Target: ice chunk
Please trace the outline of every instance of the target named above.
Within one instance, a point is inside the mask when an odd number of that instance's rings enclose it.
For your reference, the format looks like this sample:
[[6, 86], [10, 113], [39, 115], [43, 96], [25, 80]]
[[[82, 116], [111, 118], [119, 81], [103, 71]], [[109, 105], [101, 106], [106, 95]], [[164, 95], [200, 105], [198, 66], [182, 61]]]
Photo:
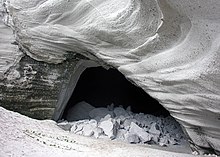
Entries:
[[97, 125], [97, 121], [95, 120], [91, 120], [85, 124], [84, 125], [83, 130], [82, 131], [84, 136], [88, 136], [91, 137], [94, 133], [95, 128], [96, 130]]
[[152, 137], [152, 135], [148, 134], [150, 133], [145, 132], [143, 128], [139, 127], [138, 125], [133, 122], [132, 121], [130, 126], [129, 133], [131, 134], [135, 134], [140, 138], [141, 142], [144, 142], [142, 143], [146, 142], [151, 141]]
[[105, 117], [100, 119], [100, 122], [105, 121], [111, 119], [112, 116], [109, 114], [108, 113]]
[[94, 128], [90, 125], [85, 125], [83, 128], [82, 132], [84, 136], [86, 136], [91, 137], [94, 133], [94, 131], [92, 131], [96, 128]]
[[152, 124], [149, 130], [149, 133], [157, 135], [160, 135], [161, 133], [159, 129], [159, 127], [155, 122], [153, 123]]
[[111, 118], [107, 119], [109, 120], [102, 121], [99, 123], [99, 127], [102, 128], [104, 132], [110, 139], [114, 139], [116, 137], [118, 126], [117, 122], [115, 120]]
[[100, 138], [99, 137], [104, 134], [104, 133], [102, 128], [96, 127], [94, 130], [94, 135], [92, 135], [96, 138]]
[[126, 130], [129, 130], [130, 126], [132, 122], [134, 123], [138, 122], [134, 119], [132, 118], [127, 118], [126, 120], [125, 118], [123, 125]]
[[74, 122], [71, 122], [72, 126], [70, 130], [71, 132], [76, 133], [83, 131], [84, 126], [88, 125], [86, 124], [94, 123], [95, 123], [95, 121], [97, 126], [97, 122], [94, 120], [91, 120], [91, 121], [87, 119], [86, 120], [82, 120]]

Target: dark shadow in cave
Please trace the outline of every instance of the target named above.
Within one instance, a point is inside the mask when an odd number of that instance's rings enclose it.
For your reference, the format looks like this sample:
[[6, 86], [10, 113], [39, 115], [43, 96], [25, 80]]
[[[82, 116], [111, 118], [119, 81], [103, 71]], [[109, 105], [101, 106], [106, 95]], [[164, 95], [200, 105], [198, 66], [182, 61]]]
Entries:
[[169, 115], [169, 112], [156, 100], [150, 96], [142, 89], [136, 86], [127, 80], [122, 73], [115, 69], [111, 69], [107, 70], [102, 67], [93, 67], [91, 68], [87, 68], [81, 75], [64, 111], [63, 115], [61, 119], [66, 119], [67, 112], [72, 106], [81, 101], [85, 101], [95, 107], [106, 107], [112, 103], [116, 106], [122, 105], [125, 109], [127, 106], [131, 106], [132, 112], [137, 113], [143, 113], [152, 114], [158, 116], [163, 116], [165, 117]]

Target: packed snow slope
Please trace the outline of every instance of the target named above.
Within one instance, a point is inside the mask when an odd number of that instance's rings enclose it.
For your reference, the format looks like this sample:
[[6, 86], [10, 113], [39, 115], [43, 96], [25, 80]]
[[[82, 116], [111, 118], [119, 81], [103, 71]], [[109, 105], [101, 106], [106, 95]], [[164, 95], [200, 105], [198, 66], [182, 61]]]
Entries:
[[214, 0], [126, 0], [33, 0], [29, 1], [25, 0], [6, 0], [6, 7], [12, 19], [12, 23], [19, 45], [28, 55], [37, 60], [49, 63], [61, 63], [72, 53], [79, 53], [90, 58], [113, 66], [155, 98], [178, 120], [195, 144], [204, 148], [211, 148], [220, 152], [220, 54], [220, 0]]

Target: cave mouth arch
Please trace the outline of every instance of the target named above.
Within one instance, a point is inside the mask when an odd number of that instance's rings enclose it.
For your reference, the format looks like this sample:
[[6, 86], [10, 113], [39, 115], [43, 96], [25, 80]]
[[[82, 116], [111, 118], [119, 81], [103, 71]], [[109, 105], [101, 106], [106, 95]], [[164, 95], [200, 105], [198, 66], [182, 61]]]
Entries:
[[131, 105], [131, 111], [136, 113], [140, 113], [151, 114], [157, 116], [161, 116], [165, 117], [169, 115], [169, 113], [157, 100], [153, 98], [149, 95], [142, 89], [138, 87], [126, 79], [125, 76], [116, 69], [110, 68], [111, 69], [106, 69], [100, 66], [96, 67], [89, 67], [84, 70], [81, 74], [73, 91], [71, 97], [70, 97], [61, 117], [61, 119], [67, 120], [66, 119], [68, 112], [72, 107], [79, 102], [84, 101], [95, 107], [106, 107], [112, 103], [116, 106], [122, 106], [126, 108]]

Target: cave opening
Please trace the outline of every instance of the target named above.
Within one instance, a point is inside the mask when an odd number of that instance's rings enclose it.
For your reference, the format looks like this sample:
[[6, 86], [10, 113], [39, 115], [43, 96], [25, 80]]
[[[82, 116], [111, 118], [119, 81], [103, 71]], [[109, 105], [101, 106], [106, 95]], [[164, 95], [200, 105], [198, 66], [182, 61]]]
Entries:
[[189, 145], [183, 132], [179, 124], [160, 103], [145, 92], [145, 91], [126, 79], [125, 76], [116, 69], [106, 69], [102, 67], [90, 67], [84, 66], [79, 73], [75, 72], [75, 73], [80, 75], [73, 75], [71, 80], [67, 91], [71, 91], [71, 93], [66, 93], [68, 98], [64, 104], [62, 110], [61, 118], [58, 124], [61, 128], [72, 133], [89, 137], [100, 138], [100, 139], [105, 138], [113, 140], [117, 140], [133, 144], [147, 144], [163, 146], [169, 146], [171, 150], [172, 146], [180, 145], [180, 147], [184, 146], [184, 151], [189, 151]]
[[95, 107], [107, 107], [107, 105], [111, 105], [112, 103], [116, 106], [123, 106], [123, 108], [131, 107], [131, 111], [136, 113], [140, 113], [151, 114], [156, 116], [160, 116], [167, 117], [169, 113], [157, 100], [153, 98], [149, 95], [142, 89], [138, 87], [126, 79], [125, 76], [116, 69], [111, 68], [107, 70], [106, 68], [100, 67], [90, 67], [85, 69], [82, 73], [68, 102], [65, 108], [61, 118], [62, 119], [66, 120], [68, 112], [74, 105], [80, 102], [84, 101], [90, 104]]

